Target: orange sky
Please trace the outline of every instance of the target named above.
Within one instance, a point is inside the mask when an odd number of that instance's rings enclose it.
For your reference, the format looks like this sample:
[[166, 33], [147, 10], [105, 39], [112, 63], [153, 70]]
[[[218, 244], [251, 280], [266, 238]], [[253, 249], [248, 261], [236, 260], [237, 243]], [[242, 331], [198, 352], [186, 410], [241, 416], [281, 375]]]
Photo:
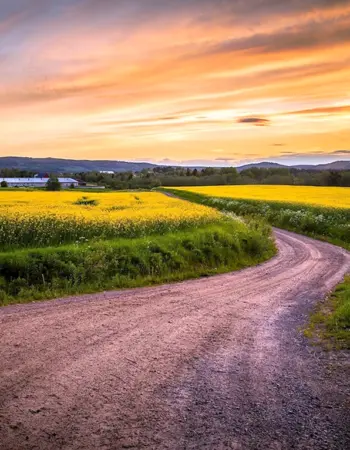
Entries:
[[350, 158], [350, 0], [292, 0], [285, 2], [274, 0], [59, 0], [14, 0], [0, 3], [0, 157], [10, 155], [90, 159], [147, 160], [157, 162], [172, 161], [187, 164], [236, 164], [248, 160], [268, 159], [286, 163], [303, 162], [319, 162]]

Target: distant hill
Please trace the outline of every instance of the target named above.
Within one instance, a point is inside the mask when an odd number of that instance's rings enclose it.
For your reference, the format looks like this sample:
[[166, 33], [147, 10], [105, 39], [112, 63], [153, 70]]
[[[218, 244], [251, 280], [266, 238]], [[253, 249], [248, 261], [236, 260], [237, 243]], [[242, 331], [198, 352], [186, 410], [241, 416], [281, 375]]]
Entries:
[[241, 166], [237, 167], [237, 169], [239, 172], [253, 168], [286, 168], [287, 166], [281, 164], [270, 162], [262, 162], [258, 163], [254, 163], [248, 164]]
[[[144, 169], [151, 169], [159, 166], [155, 164], [120, 161], [90, 160], [76, 160], [52, 158], [7, 157], [0, 157], [0, 170], [5, 168], [31, 171], [41, 173], [72, 173], [79, 172], [102, 171], [124, 172], [129, 171], [138, 172]], [[267, 162], [252, 163], [237, 167], [238, 172], [256, 167], [257, 168], [292, 168], [310, 170], [350, 170], [350, 160], [348, 161], [337, 161], [329, 164], [309, 165], [303, 165], [287, 166], [282, 164], [266, 161]], [[197, 167], [198, 171], [205, 167]]]
[[336, 161], [331, 163], [314, 165], [297, 165], [289, 166], [271, 162], [264, 162], [248, 164], [242, 166], [236, 167], [239, 172], [253, 168], [293, 168], [303, 170], [314, 170], [318, 171], [327, 170], [350, 170], [350, 161]]
[[299, 165], [293, 167], [300, 169], [315, 170], [350, 170], [350, 161], [336, 161], [334, 162], [325, 164], [313, 165]]
[[149, 163], [139, 163], [119, 161], [106, 161], [98, 160], [94, 161], [86, 160], [74, 160], [51, 158], [40, 158], [18, 157], [0, 157], [0, 169], [7, 168], [39, 172], [64, 173], [98, 171], [110, 171], [119, 172], [132, 171], [136, 172], [145, 169], [150, 169], [157, 166]]

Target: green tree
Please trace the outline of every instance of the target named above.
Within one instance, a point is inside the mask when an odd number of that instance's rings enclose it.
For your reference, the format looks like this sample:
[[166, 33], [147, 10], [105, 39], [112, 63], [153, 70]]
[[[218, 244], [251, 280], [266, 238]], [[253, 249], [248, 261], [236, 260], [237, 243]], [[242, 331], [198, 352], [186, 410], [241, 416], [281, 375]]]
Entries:
[[346, 171], [348, 172], [343, 172], [342, 175], [341, 182], [341, 186], [350, 187], [350, 171]]
[[60, 191], [61, 189], [61, 184], [58, 179], [59, 178], [54, 177], [50, 177], [46, 184], [46, 190], [51, 191]]
[[341, 176], [340, 172], [336, 171], [331, 171], [329, 172], [328, 181], [328, 185], [331, 186], [340, 186], [341, 182]]
[[1, 188], [7, 188], [8, 187], [8, 183], [4, 180], [2, 181], [1, 182]]

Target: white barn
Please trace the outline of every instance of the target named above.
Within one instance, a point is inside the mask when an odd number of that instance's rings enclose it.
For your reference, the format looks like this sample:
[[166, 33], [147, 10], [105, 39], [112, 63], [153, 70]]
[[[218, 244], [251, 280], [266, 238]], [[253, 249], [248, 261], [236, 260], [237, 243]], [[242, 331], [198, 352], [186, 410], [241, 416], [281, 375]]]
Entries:
[[[31, 178], [0, 178], [0, 182], [5, 181], [9, 187], [45, 187], [49, 179], [50, 178], [37, 178], [39, 177]], [[70, 178], [57, 178], [63, 188], [68, 188], [74, 185], [74, 187], [78, 187], [78, 181], [74, 179]]]

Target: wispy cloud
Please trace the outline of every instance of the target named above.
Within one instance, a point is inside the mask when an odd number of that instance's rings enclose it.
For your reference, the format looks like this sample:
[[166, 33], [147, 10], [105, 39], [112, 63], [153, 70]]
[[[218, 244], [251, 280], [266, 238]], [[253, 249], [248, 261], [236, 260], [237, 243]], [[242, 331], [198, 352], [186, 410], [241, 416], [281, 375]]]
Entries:
[[350, 156], [350, 150], [339, 150], [331, 152], [331, 154], [339, 156]]
[[224, 163], [226, 156], [242, 160], [250, 155], [280, 157], [286, 141], [292, 154], [326, 154], [342, 157], [348, 153], [333, 153], [335, 148], [348, 148], [350, 144], [349, 116], [350, 110], [349, 84], [350, 70], [348, 55], [350, 50], [350, 5], [348, 0], [312, 0], [281, 2], [275, 0], [223, 1], [199, 0], [14, 0], [0, 3], [0, 122], [1, 153], [83, 155], [86, 150], [93, 159], [95, 151], [99, 157], [122, 159], [127, 157], [180, 160], [212, 161], [213, 148], [221, 148]]
[[287, 114], [298, 115], [307, 115], [320, 114], [324, 115], [333, 114], [339, 114], [346, 113], [350, 114], [350, 105], [343, 105], [339, 106], [329, 106], [313, 108], [300, 110], [292, 111], [287, 112]]
[[237, 118], [237, 122], [243, 124], [250, 124], [256, 126], [269, 126], [271, 122], [270, 121], [269, 119], [258, 117], [243, 117], [238, 119]]

